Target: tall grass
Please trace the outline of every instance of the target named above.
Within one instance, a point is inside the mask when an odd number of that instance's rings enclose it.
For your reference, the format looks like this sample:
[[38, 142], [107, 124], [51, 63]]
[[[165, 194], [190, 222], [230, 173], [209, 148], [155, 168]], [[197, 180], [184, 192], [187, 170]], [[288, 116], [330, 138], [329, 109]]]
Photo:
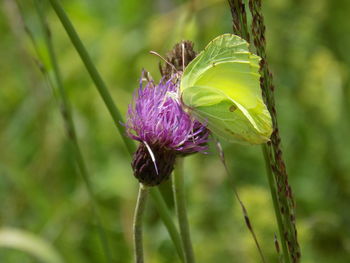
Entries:
[[[52, 7], [59, 18], [71, 41], [77, 51], [97, 89], [103, 100], [119, 132], [131, 157], [135, 149], [135, 147], [131, 140], [126, 136], [124, 128], [122, 124], [123, 123], [123, 119], [111, 96], [107, 87], [96, 68], [76, 31], [73, 26], [69, 18], [59, 2], [56, 0], [49, 0]], [[180, 238], [175, 226], [173, 224], [172, 220], [165, 204], [158, 189], [154, 187], [151, 189], [153, 201], [157, 203], [156, 207], [164, 211], [158, 212], [162, 220], [164, 221], [168, 231], [179, 253], [179, 257], [182, 258], [181, 249], [180, 251], [181, 246], [179, 243]], [[141, 184], [139, 188], [142, 188]]]
[[[263, 146], [263, 152], [266, 163], [267, 174], [277, 222], [284, 260], [285, 263], [291, 262], [296, 263], [300, 261], [300, 250], [297, 238], [297, 232], [295, 222], [295, 204], [291, 187], [288, 181], [288, 177], [280, 143], [281, 141], [278, 128], [277, 115], [275, 106], [274, 89], [272, 74], [268, 66], [266, 51], [265, 26], [261, 9], [261, 0], [249, 0], [249, 8], [253, 19], [251, 25], [252, 41], [257, 53], [262, 59], [260, 63], [260, 71], [261, 75], [260, 84], [264, 100], [268, 108], [272, 118], [273, 124], [273, 131], [270, 142]], [[229, 0], [233, 21], [233, 29], [234, 33], [239, 35], [244, 38], [249, 42], [249, 29], [246, 17], [247, 17], [246, 8], [242, 0]]]
[[[62, 77], [56, 53], [53, 45], [52, 34], [49, 26], [46, 20], [42, 4], [39, 0], [34, 0], [36, 9], [42, 29], [46, 45], [52, 66], [55, 80], [56, 88], [58, 90], [61, 112], [65, 125], [67, 135], [71, 143], [75, 158], [78, 167], [88, 193], [91, 203], [93, 214], [96, 221], [106, 260], [106, 262], [112, 262], [112, 258], [107, 235], [101, 219], [100, 213], [97, 204], [96, 199], [91, 181], [89, 172], [81, 150], [78, 141], [71, 108], [63, 83]], [[49, 74], [46, 69], [44, 73]], [[48, 80], [50, 77], [48, 74], [47, 76]]]

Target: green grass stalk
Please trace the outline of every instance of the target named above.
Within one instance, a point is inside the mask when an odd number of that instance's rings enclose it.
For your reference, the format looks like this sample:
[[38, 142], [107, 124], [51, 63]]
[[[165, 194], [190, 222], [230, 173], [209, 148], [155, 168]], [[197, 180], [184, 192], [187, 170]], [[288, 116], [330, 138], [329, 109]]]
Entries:
[[215, 142], [216, 142], [217, 152], [218, 150], [219, 157], [224, 167], [233, 191], [236, 198], [239, 203], [240, 206], [245, 220], [246, 225], [252, 236], [259, 253], [260, 256], [263, 263], [266, 263], [266, 261], [260, 245], [258, 241], [257, 237], [253, 228], [253, 226], [249, 217], [248, 212], [242, 200], [239, 195], [238, 191], [236, 188], [235, 182], [233, 176], [230, 172], [226, 163], [224, 152], [220, 143], [215, 137], [213, 137]]
[[[271, 136], [271, 140], [265, 147], [264, 151], [265, 155], [266, 165], [274, 177], [276, 193], [271, 192], [279, 202], [279, 210], [275, 209], [277, 221], [282, 229], [281, 237], [282, 249], [285, 245], [288, 249], [288, 262], [285, 254], [284, 257], [286, 262], [299, 263], [301, 255], [297, 235], [297, 231], [295, 221], [295, 203], [291, 187], [289, 184], [288, 176], [281, 148], [281, 139], [279, 133], [276, 110], [275, 106], [274, 93], [273, 77], [268, 65], [266, 51], [265, 25], [261, 9], [262, 9], [262, 5], [261, 0], [249, 0], [249, 6], [252, 16], [252, 26], [251, 24], [254, 45], [259, 56], [261, 57], [260, 68], [261, 77], [260, 81], [263, 97], [271, 115], [273, 126], [273, 132]], [[282, 220], [282, 224], [280, 224], [278, 219], [280, 216]], [[283, 249], [283, 253], [285, 253], [285, 249]]]
[[250, 41], [250, 37], [248, 27], [246, 13], [245, 6], [242, 0], [228, 0], [230, 7], [232, 18], [232, 24], [234, 33], [240, 36], [248, 42]]
[[[58, 0], [48, 0], [56, 13], [67, 33], [71, 41], [78, 53], [101, 96], [111, 116], [114, 121], [128, 151], [131, 157], [135, 150], [135, 146], [131, 140], [125, 136], [124, 127], [121, 125], [122, 121], [122, 117], [113, 100], [106, 86], [99, 73], [95, 67], [90, 57], [76, 31], [67, 15]], [[153, 188], [151, 191], [153, 199], [156, 204], [156, 207], [163, 211], [158, 210], [159, 214], [167, 229], [177, 249], [178, 245], [179, 234], [172, 220], [171, 215], [166, 206], [162, 196], [158, 188]], [[178, 255], [182, 258], [181, 254]]]
[[[79, 145], [73, 120], [71, 107], [63, 85], [60, 69], [58, 65], [56, 53], [55, 52], [49, 27], [46, 20], [42, 5], [39, 0], [34, 1], [36, 10], [43, 33], [45, 42], [52, 67], [55, 80], [55, 85], [58, 90], [59, 100], [61, 103], [61, 111], [68, 137], [71, 142], [72, 147], [79, 171], [82, 177], [83, 181], [88, 193], [92, 208], [93, 216], [96, 221], [98, 231], [105, 257], [106, 257], [106, 262], [112, 262], [112, 258], [109, 244], [106, 232], [103, 226], [96, 199], [90, 180], [90, 176]], [[46, 68], [43, 72], [49, 81], [50, 77]], [[31, 41], [35, 41], [33, 37]], [[52, 89], [55, 89], [53, 85]], [[53, 82], [49, 82], [49, 84]]]
[[115, 105], [105, 83], [96, 68], [83, 44], [66, 13], [60, 4], [58, 0], [49, 0], [54, 10], [59, 18], [67, 33], [71, 41], [78, 53], [95, 85], [107, 108], [114, 121], [115, 124], [119, 132], [123, 139], [125, 145], [130, 154], [133, 154], [135, 148], [132, 142], [126, 137], [122, 123], [122, 118], [120, 113], [118, 109]]
[[[300, 249], [297, 239], [295, 221], [294, 201], [291, 188], [288, 182], [288, 178], [285, 165], [281, 151], [274, 97], [273, 90], [272, 75], [269, 70], [266, 57], [265, 27], [261, 10], [261, 0], [249, 0], [249, 6], [253, 19], [251, 27], [253, 42], [258, 55], [262, 58], [260, 65], [260, 71], [261, 75], [260, 84], [264, 100], [268, 108], [272, 118], [273, 126], [274, 130], [271, 137], [271, 142], [262, 146], [266, 166], [269, 185], [274, 207], [282, 248], [282, 256], [285, 263], [291, 262], [296, 263], [300, 262]], [[242, 0], [228, 0], [233, 18], [233, 29], [234, 33], [244, 38], [249, 42], [249, 34], [245, 6]]]
[[194, 263], [195, 259], [191, 241], [189, 225], [187, 214], [185, 196], [184, 175], [183, 166], [184, 158], [178, 157], [175, 167], [173, 179], [173, 191], [175, 204], [176, 214], [177, 212], [178, 221], [180, 229], [180, 233], [182, 241], [185, 258], [185, 263]]
[[278, 197], [275, 179], [271, 170], [269, 166], [270, 162], [268, 150], [266, 143], [262, 145], [262, 149], [266, 166], [266, 172], [270, 189], [271, 196], [272, 200], [278, 227], [279, 235], [281, 241], [282, 247], [282, 257], [284, 258], [284, 262], [289, 263], [290, 261], [289, 253], [284, 235], [284, 228], [282, 216], [280, 212], [280, 206], [278, 201]]

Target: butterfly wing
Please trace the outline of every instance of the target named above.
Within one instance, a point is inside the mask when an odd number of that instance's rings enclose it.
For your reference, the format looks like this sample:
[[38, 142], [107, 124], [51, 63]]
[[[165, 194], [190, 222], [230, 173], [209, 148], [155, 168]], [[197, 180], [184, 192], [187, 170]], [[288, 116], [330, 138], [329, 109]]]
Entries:
[[262, 128], [260, 127], [267, 124], [270, 116], [267, 110], [262, 114], [256, 115], [260, 118], [252, 117], [251, 115], [242, 105], [227, 96], [219, 90], [210, 87], [194, 86], [184, 90], [183, 95], [183, 101], [187, 107], [188, 111], [197, 119], [201, 122], [207, 124], [211, 131], [218, 136], [222, 137], [231, 142], [241, 143], [260, 144], [269, 140], [270, 132], [266, 132], [269, 128], [267, 127]]
[[[181, 81], [180, 88], [184, 104], [190, 108], [192, 113], [200, 120], [206, 122], [211, 130], [230, 141], [247, 142], [254, 144], [262, 143], [268, 141], [272, 131], [272, 124], [270, 115], [262, 99], [260, 87], [259, 62], [261, 58], [249, 52], [248, 43], [239, 37], [231, 34], [224, 34], [211, 41], [205, 49], [186, 67]], [[231, 112], [232, 106], [238, 109]]]

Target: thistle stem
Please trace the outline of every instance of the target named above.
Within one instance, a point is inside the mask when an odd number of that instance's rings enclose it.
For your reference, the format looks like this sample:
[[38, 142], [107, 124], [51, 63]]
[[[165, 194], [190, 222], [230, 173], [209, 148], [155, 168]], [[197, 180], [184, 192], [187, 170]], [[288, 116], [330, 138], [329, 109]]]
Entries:
[[[86, 188], [91, 202], [92, 210], [94, 216], [104, 252], [107, 262], [112, 262], [112, 259], [109, 245], [107, 235], [102, 223], [96, 202], [96, 198], [90, 181], [90, 176], [87, 168], [77, 139], [75, 126], [73, 120], [72, 113], [68, 98], [64, 88], [60, 69], [58, 65], [57, 58], [52, 41], [50, 30], [45, 18], [44, 12], [40, 3], [39, 0], [35, 0], [35, 6], [39, 17], [39, 21], [42, 28], [44, 37], [45, 43], [47, 47], [50, 60], [52, 64], [54, 76], [59, 95], [61, 99], [62, 107], [61, 106], [62, 114], [66, 127], [68, 138], [70, 139], [73, 150], [77, 163], [79, 170]], [[48, 73], [45, 69], [45, 72], [48, 76]]]
[[138, 263], [144, 263], [143, 246], [143, 240], [142, 236], [143, 228], [143, 224], [142, 220], [146, 205], [147, 198], [148, 194], [148, 188], [140, 183], [139, 189], [136, 206], [134, 216], [133, 226], [134, 240], [134, 246], [135, 262]]
[[[94, 82], [109, 111], [126, 146], [130, 155], [132, 155], [135, 150], [135, 146], [132, 141], [128, 139], [125, 135], [124, 127], [121, 125], [122, 119], [120, 114], [108, 90], [99, 73], [92, 62], [90, 57], [78, 35], [73, 26], [71, 22], [58, 0], [49, 0], [54, 10], [59, 18], [67, 33], [70, 39], [80, 56], [90, 76]], [[180, 251], [178, 248], [178, 240], [180, 240], [179, 234], [171, 218], [170, 213], [161, 195], [160, 194], [158, 189], [154, 188], [151, 192], [153, 192], [152, 196], [156, 205], [161, 218], [167, 228], [171, 238], [176, 247], [178, 252]], [[182, 254], [179, 254], [180, 258], [183, 258]]]
[[154, 187], [153, 186], [150, 190], [150, 194], [152, 197], [155, 205], [167, 229], [174, 244], [181, 261], [184, 262], [184, 254], [182, 246], [182, 241], [177, 229], [175, 225], [172, 220], [172, 216], [166, 206], [166, 204], [158, 188]]
[[189, 225], [188, 220], [186, 207], [185, 196], [184, 181], [183, 162], [184, 162], [183, 158], [178, 158], [175, 168], [173, 180], [173, 190], [175, 205], [176, 212], [177, 214], [180, 231], [185, 258], [185, 263], [194, 263], [195, 261], [190, 235]]
[[283, 222], [279, 204], [278, 199], [276, 184], [274, 177], [270, 168], [270, 159], [267, 146], [265, 143], [263, 146], [262, 144], [262, 149], [265, 161], [266, 171], [268, 179], [269, 186], [273, 203], [276, 219], [279, 231], [279, 234], [282, 246], [284, 262], [286, 263], [290, 263], [290, 258], [288, 249], [286, 243], [285, 236], [283, 232], [284, 227], [283, 226]]

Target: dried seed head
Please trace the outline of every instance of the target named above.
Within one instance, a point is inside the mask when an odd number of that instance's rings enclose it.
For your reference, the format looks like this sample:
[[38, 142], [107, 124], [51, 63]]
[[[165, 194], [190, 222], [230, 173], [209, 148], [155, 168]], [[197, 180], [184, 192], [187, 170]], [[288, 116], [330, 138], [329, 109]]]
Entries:
[[[191, 61], [196, 57], [196, 53], [193, 49], [193, 43], [189, 41], [183, 41], [181, 42], [176, 44], [174, 47], [166, 56], [167, 61], [175, 67], [177, 71], [183, 71], [183, 67], [185, 66], [186, 67], [190, 61]], [[164, 79], [169, 79], [175, 74], [174, 70], [170, 65], [166, 64], [163, 66], [160, 65], [160, 69], [161, 75], [166, 78]]]

